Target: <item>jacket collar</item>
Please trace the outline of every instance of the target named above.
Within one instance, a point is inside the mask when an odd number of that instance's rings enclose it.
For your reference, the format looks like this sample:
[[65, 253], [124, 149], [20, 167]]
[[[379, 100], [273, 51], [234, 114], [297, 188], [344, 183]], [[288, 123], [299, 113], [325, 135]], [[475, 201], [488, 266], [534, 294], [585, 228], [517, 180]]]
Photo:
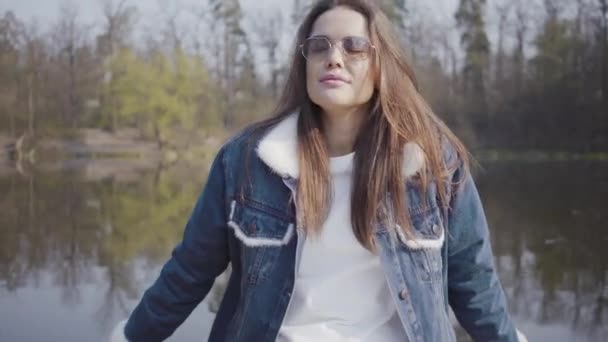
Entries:
[[[282, 177], [289, 177], [297, 179], [299, 175], [299, 171], [297, 153], [297, 125], [299, 113], [295, 112], [290, 114], [276, 125], [270, 129], [260, 141], [256, 150], [260, 159], [274, 171]], [[404, 155], [402, 169], [404, 178], [410, 177], [423, 168], [425, 159], [424, 153], [419, 145], [413, 142], [409, 142], [404, 145], [403, 151]]]

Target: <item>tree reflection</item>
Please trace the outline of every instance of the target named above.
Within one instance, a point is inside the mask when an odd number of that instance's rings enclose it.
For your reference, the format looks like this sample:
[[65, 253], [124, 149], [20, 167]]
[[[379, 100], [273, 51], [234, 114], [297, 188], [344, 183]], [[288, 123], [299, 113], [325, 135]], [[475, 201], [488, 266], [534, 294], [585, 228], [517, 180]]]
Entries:
[[[95, 287], [99, 307], [92, 318], [99, 322], [101, 331], [107, 331], [118, 317], [124, 318], [156, 272], [181, 237], [184, 225], [204, 182], [208, 166], [179, 166], [167, 168], [162, 165], [135, 178], [110, 177], [92, 180], [77, 170], [54, 173], [29, 172], [23, 175], [13, 174], [0, 178], [0, 259], [0, 286], [10, 293], [22, 288], [43, 286], [42, 277], [51, 273], [54, 286], [61, 288], [63, 305], [71, 307], [81, 304], [84, 285]], [[537, 164], [496, 163], [486, 165], [486, 172], [476, 177], [489, 220], [498, 269], [508, 294], [512, 312], [520, 319], [540, 325], [553, 324], [568, 327], [586, 340], [599, 340], [608, 334], [608, 236], [606, 228], [605, 206], [608, 201], [608, 184], [604, 178], [608, 171], [608, 165], [572, 163]], [[208, 300], [209, 311], [216, 311], [222, 299], [229, 271], [216, 282]]]
[[606, 279], [608, 275], [608, 234], [605, 230], [607, 217], [603, 217], [608, 197], [608, 185], [604, 177], [608, 172], [608, 165], [576, 163], [526, 164], [504, 164], [499, 163], [486, 166], [486, 172], [477, 178], [492, 230], [493, 244], [501, 277], [509, 293], [511, 309], [517, 316], [543, 324], [556, 324], [568, 326], [578, 334], [593, 340], [601, 340], [602, 336], [608, 336], [608, 304], [606, 296]]
[[114, 315], [125, 316], [130, 309], [129, 302], [140, 297], [142, 288], [148, 285], [138, 283], [137, 275], [164, 262], [181, 236], [183, 228], [206, 177], [207, 165], [161, 168], [142, 173], [137, 182], [125, 182], [112, 177], [98, 181], [90, 181], [76, 170], [62, 173], [33, 173], [25, 177], [14, 174], [0, 179], [0, 193], [7, 195], [0, 197], [0, 208], [5, 214], [0, 217], [0, 285], [10, 292], [26, 287], [38, 287], [43, 274], [52, 274], [52, 286], [61, 288], [63, 305], [74, 306], [81, 304], [81, 291], [84, 285], [92, 285], [102, 293], [100, 307], [96, 315], [103, 328], [110, 324]]

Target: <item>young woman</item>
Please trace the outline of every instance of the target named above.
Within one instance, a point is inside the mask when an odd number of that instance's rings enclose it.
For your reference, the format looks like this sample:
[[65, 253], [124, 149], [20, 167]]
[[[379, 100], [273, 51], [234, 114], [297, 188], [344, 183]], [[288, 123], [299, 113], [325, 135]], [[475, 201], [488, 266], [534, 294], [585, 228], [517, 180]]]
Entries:
[[232, 272], [208, 340], [218, 341], [456, 341], [448, 307], [475, 341], [522, 341], [507, 310], [507, 302], [495, 270], [486, 221], [478, 194], [468, 169], [467, 151], [453, 133], [436, 117], [418, 91], [415, 77], [385, 15], [371, 1], [355, 0], [318, 1], [307, 16], [297, 34], [297, 44], [286, 85], [275, 117], [250, 127], [222, 147], [212, 165], [206, 185], [187, 224], [182, 242], [176, 247], [155, 283], [148, 289], [124, 326], [118, 329], [119, 339], [133, 341], [160, 341], [171, 335], [208, 293], [216, 277], [230, 264]]

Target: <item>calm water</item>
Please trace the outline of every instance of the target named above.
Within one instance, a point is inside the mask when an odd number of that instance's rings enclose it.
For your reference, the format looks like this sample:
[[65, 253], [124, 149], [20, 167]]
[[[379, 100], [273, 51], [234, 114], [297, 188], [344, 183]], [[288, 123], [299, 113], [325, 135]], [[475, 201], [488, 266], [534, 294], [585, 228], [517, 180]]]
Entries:
[[[74, 167], [67, 171], [30, 172], [24, 175], [13, 171], [0, 174], [0, 341], [101, 341], [116, 322], [126, 316], [148, 285], [155, 279], [160, 267], [181, 235], [182, 229], [206, 176], [207, 166], [182, 166], [125, 172], [97, 172], [102, 168]], [[607, 341], [608, 334], [608, 163], [493, 163], [485, 165], [485, 172], [476, 176], [491, 227], [494, 249], [501, 278], [509, 296], [511, 309], [520, 328], [534, 341]], [[172, 341], [200, 341], [206, 339], [213, 317], [210, 308], [217, 304], [217, 296], [212, 294], [177, 331]]]

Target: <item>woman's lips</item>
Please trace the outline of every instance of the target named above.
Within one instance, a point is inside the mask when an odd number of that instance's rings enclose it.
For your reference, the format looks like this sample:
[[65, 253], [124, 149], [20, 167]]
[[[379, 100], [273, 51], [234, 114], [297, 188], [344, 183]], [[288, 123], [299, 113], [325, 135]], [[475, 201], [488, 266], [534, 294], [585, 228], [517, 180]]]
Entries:
[[327, 79], [320, 82], [320, 83], [327, 87], [332, 88], [340, 87], [341, 86], [345, 84], [346, 84], [346, 82], [342, 80], [336, 79]]
[[338, 76], [334, 75], [329, 75], [322, 77], [319, 81], [319, 82], [328, 87], [333, 88], [341, 86], [349, 82], [346, 81], [346, 80]]

